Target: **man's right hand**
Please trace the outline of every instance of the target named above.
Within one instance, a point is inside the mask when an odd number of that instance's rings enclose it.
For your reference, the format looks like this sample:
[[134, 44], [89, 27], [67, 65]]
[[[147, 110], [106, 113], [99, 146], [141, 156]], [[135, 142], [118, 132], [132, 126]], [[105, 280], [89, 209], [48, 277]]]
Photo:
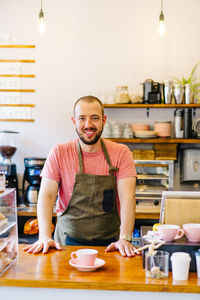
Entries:
[[32, 253], [36, 254], [40, 252], [45, 253], [47, 253], [50, 247], [51, 248], [56, 248], [58, 250], [62, 250], [62, 248], [60, 244], [52, 239], [53, 238], [48, 237], [44, 237], [42, 238], [41, 238], [33, 244], [27, 246], [23, 248], [23, 250], [29, 252], [27, 253]]

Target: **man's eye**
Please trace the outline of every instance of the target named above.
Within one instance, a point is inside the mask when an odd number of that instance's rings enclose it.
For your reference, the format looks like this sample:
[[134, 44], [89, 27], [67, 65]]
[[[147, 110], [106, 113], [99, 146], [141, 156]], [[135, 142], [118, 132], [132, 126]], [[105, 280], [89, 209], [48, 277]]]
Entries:
[[94, 117], [91, 119], [95, 120], [99, 120], [99, 117]]
[[78, 120], [80, 121], [84, 121], [86, 119], [83, 117], [79, 117]]

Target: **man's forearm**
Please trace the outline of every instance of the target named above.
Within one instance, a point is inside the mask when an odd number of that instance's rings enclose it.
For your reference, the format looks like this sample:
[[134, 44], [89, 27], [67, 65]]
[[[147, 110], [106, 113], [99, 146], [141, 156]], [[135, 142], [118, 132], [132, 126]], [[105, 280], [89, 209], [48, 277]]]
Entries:
[[132, 200], [127, 203], [126, 207], [121, 206], [121, 220], [120, 233], [120, 237], [123, 237], [124, 235], [128, 235], [132, 236], [133, 228], [134, 228], [135, 218], [135, 206], [133, 200]]
[[121, 220], [120, 233], [120, 237], [122, 237], [126, 235], [132, 236], [135, 220], [135, 187], [136, 179], [134, 178], [125, 178], [127, 179], [123, 179], [118, 182], [118, 187], [120, 203], [120, 214]]
[[37, 210], [37, 214], [39, 226], [39, 238], [41, 238], [45, 236], [47, 236], [51, 237], [51, 230], [52, 216], [52, 212], [53, 208], [52, 205], [49, 205], [49, 201], [47, 198], [39, 201], [38, 200]]
[[39, 194], [37, 208], [37, 212], [39, 227], [39, 238], [46, 237], [50, 237], [52, 236], [51, 231], [53, 208], [56, 198], [58, 189], [58, 185], [55, 181], [48, 179], [42, 179], [42, 181]]

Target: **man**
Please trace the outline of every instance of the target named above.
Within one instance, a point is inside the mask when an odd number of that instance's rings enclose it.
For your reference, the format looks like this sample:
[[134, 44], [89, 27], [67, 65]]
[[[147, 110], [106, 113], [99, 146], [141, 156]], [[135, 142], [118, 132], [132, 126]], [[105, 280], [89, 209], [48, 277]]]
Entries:
[[[110, 251], [118, 249], [123, 256], [135, 256], [133, 247], [131, 240], [135, 217], [135, 195], [136, 173], [133, 160], [132, 155], [127, 146], [109, 141], [101, 138], [101, 136], [106, 119], [103, 106], [100, 100], [92, 96], [87, 96], [81, 98], [75, 103], [73, 117], [71, 118], [79, 138], [64, 144], [55, 145], [50, 152], [42, 172], [42, 180], [38, 199], [37, 212], [39, 227], [39, 240], [33, 244], [24, 248], [27, 252], [37, 253], [41, 251], [47, 254], [49, 247], [54, 247], [58, 250], [61, 250], [61, 245], [107, 246], [106, 251]], [[56, 208], [58, 216], [55, 233], [55, 242], [51, 237], [52, 210], [57, 197], [57, 204]]]

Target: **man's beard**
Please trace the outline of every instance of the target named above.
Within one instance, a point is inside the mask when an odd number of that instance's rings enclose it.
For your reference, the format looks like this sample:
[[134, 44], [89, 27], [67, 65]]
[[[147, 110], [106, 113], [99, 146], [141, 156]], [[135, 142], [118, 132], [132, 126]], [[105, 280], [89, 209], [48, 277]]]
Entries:
[[89, 145], [93, 145], [94, 144], [99, 140], [101, 136], [103, 131], [103, 126], [102, 129], [98, 134], [97, 133], [94, 139], [90, 141], [86, 140], [85, 139], [82, 134], [80, 134], [78, 130], [77, 131], [77, 127], [76, 130], [77, 134], [82, 142], [85, 144]]

